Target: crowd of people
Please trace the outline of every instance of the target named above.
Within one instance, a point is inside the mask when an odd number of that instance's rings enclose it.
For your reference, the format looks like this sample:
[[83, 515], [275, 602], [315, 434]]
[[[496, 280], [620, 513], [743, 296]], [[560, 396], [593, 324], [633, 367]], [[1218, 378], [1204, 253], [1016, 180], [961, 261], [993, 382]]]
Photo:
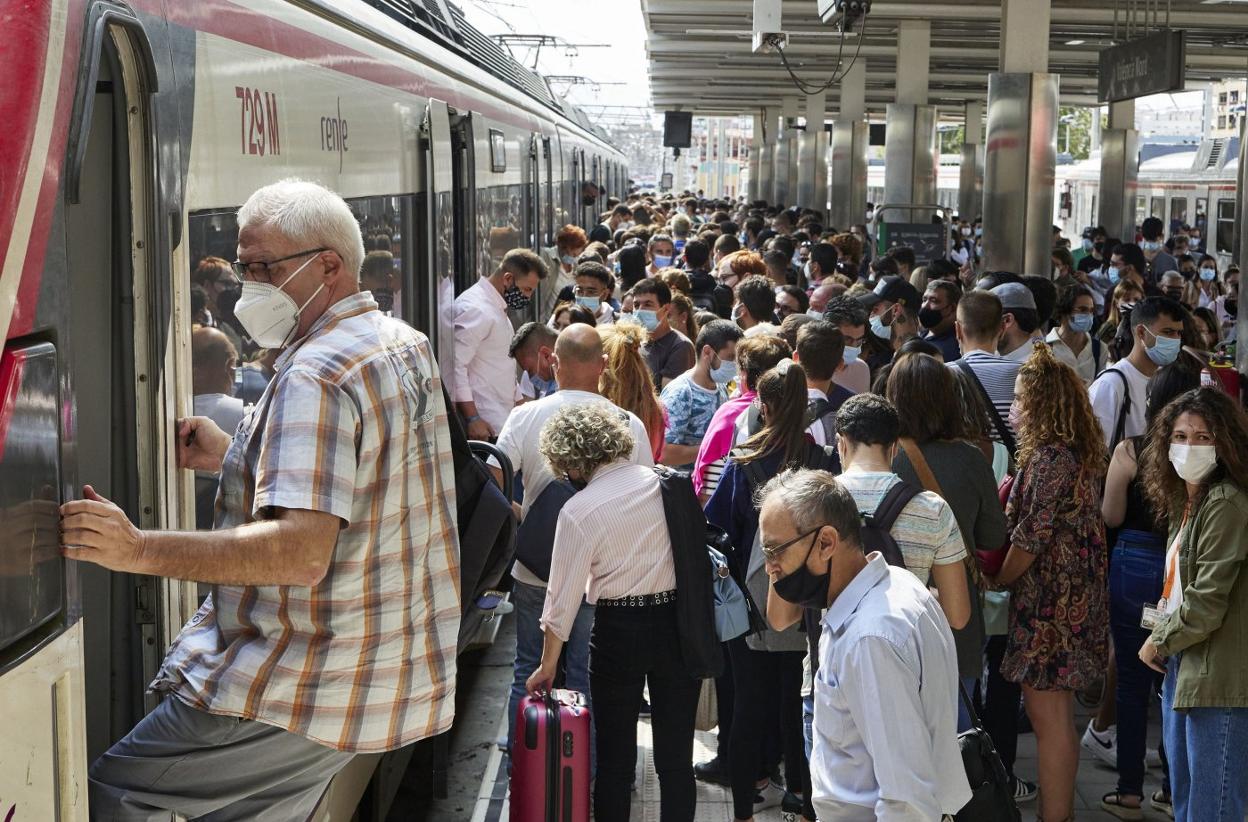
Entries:
[[[872, 225], [826, 228], [817, 213], [761, 203], [637, 197], [613, 206], [589, 232], [565, 226], [542, 286], [551, 308], [515, 331], [512, 347], [541, 329], [555, 332], [553, 383], [529, 360], [521, 382], [491, 386], [518, 403], [497, 434], [514, 465], [543, 484], [570, 457], [546, 453], [551, 439], [604, 469], [567, 471], [568, 493], [541, 516], [554, 559], [544, 580], [518, 564], [516, 582], [548, 589], [521, 610], [512, 702], [555, 681], [590, 684], [598, 732], [595, 812], [600, 819], [627, 819], [634, 734], [610, 742], [642, 712], [652, 711], [664, 819], [688, 818], [691, 777], [729, 787], [736, 820], [777, 805], [807, 819], [928, 818], [955, 813], [968, 796], [955, 744], [972, 723], [963, 688], [1003, 760], [1016, 803], [1037, 802], [1041, 820], [1072, 819], [1080, 744], [1120, 777], [1100, 807], [1122, 819], [1141, 819], [1146, 804], [1185, 820], [1242, 819], [1248, 787], [1229, 752], [1213, 755], [1208, 735], [1215, 715], [1232, 745], [1248, 721], [1238, 689], [1248, 685], [1241, 669], [1219, 668], [1217, 685], [1202, 684], [1205, 654], [1237, 637], [1244, 597], [1234, 582], [1243, 553], [1220, 525], [1245, 514], [1237, 472], [1246, 428], [1229, 362], [1236, 335], [1238, 270], [1200, 252], [1195, 233], [1178, 226], [1168, 241], [1151, 217], [1128, 242], [1089, 228], [1076, 250], [1055, 230], [1051, 272], [984, 271], [979, 220], [957, 222], [949, 257], [920, 262], [911, 248], [873, 249]], [[689, 473], [710, 525], [728, 534], [734, 577], [769, 619], [765, 628], [724, 643], [725, 670], [714, 680], [718, 752], [709, 762], [690, 763], [693, 692], [673, 687], [660, 645], [638, 651], [638, 636], [656, 637], [668, 619], [654, 599], [673, 595], [653, 474], [614, 467], [651, 462]], [[910, 494], [887, 528], [903, 575], [867, 550], [866, 524], [899, 490]], [[560, 348], [566, 335], [593, 342], [598, 384], [568, 376]], [[1037, 773], [1015, 772], [1018, 735], [1036, 734]], [[642, 608], [628, 633], [599, 641], [601, 623], [619, 626], [619, 602]], [[576, 417], [567, 407], [566, 385], [616, 422]], [[1149, 715], [1165, 682], [1164, 735], [1148, 747]], [[574, 503], [585, 480], [605, 507], [594, 515]], [[1076, 729], [1077, 699], [1096, 709], [1088, 727]], [[497, 285], [495, 325], [506, 332], [505, 292]], [[628, 447], [601, 443], [603, 432], [627, 429]], [[500, 332], [495, 348], [477, 353], [493, 365], [506, 349]], [[1159, 766], [1161, 789], [1145, 792], [1145, 773]], [[617, 671], [615, 653], [626, 647], [637, 663]]]
[[[516, 628], [508, 745], [523, 696], [560, 686], [582, 692], [591, 708], [595, 819], [629, 819], [639, 717], [650, 716], [663, 820], [694, 819], [697, 779], [727, 787], [737, 821], [776, 806], [805, 820], [943, 819], [972, 798], [958, 736], [980, 723], [1001, 759], [1014, 803], [1035, 802], [1039, 820], [1073, 820], [1080, 745], [1119, 775], [1099, 806], [1120, 819], [1142, 819], [1145, 804], [1185, 822], [1244, 820], [1248, 779], [1238, 757], [1248, 746], [1248, 588], [1238, 575], [1248, 552], [1248, 422], [1227, 357], [1235, 345], [1239, 271], [1201, 253], [1198, 232], [1148, 219], [1128, 242], [1090, 228], [1075, 249], [1055, 230], [1051, 272], [984, 271], [979, 219], [956, 222], [948, 257], [921, 261], [911, 248], [876, 249], [871, 223], [832, 229], [814, 211], [693, 196], [611, 199], [599, 225], [562, 227], [552, 248], [512, 250], [454, 301], [454, 362], [447, 367], [447, 404], [429, 341], [396, 317], [393, 254], [367, 239], [345, 201], [315, 184], [287, 182], [259, 190], [240, 211], [239, 261], [206, 258], [196, 266], [192, 342], [197, 416], [178, 422], [179, 466], [196, 469], [211, 533], [139, 531], [94, 491], [63, 508], [66, 554], [113, 568], [211, 583], [213, 592], [171, 648], [154, 688], [170, 697], [91, 768], [91, 805], [131, 819], [170, 809], [186, 815], [306, 812], [352, 754], [392, 749], [445, 729], [451, 722], [460, 595], [450, 414], [472, 439], [493, 441], [515, 472], [516, 557], [509, 576]], [[757, 613], [748, 631], [720, 641], [714, 678], [688, 667], [686, 568], [669, 499], [672, 477], [686, 483], [695, 531], [720, 538], [732, 579]], [[715, 757], [693, 762], [694, 723], [714, 695]], [[1017, 768], [1018, 737], [1036, 734], [1036, 773]], [[1095, 709], [1081, 736], [1075, 717], [1079, 700]], [[1154, 701], [1162, 718], [1161, 739], [1148, 739]], [[1146, 788], [1148, 768], [1160, 768], [1160, 789]]]

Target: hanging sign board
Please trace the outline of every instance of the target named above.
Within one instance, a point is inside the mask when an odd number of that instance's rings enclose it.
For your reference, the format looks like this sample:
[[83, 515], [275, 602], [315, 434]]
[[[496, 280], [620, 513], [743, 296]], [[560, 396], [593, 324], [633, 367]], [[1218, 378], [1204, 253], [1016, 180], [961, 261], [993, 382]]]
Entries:
[[949, 235], [947, 225], [943, 221], [938, 223], [892, 223], [882, 222], [878, 230], [880, 253], [886, 253], [888, 249], [899, 246], [909, 246], [915, 251], [916, 265], [926, 265], [937, 259], [947, 257], [947, 239]]
[[1185, 84], [1185, 32], [1168, 30], [1102, 50], [1099, 54], [1099, 70], [1098, 97], [1101, 102], [1116, 102], [1159, 93], [1182, 90]]

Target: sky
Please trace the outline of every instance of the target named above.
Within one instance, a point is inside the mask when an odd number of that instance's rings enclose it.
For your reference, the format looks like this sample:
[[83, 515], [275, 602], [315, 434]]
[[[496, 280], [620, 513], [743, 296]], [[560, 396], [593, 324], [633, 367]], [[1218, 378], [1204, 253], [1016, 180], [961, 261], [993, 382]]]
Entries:
[[[459, 2], [469, 22], [485, 34], [543, 34], [557, 37], [574, 44], [602, 44], [606, 47], [580, 48], [576, 57], [570, 57], [563, 48], [542, 47], [537, 70], [545, 75], [580, 75], [601, 83], [619, 83], [623, 85], [575, 86], [555, 83], [553, 88], [592, 115], [600, 112], [592, 105], [599, 104], [650, 107], [645, 50], [645, 31], [639, 0], [466, 0], [454, 0]], [[517, 59], [532, 67], [532, 54], [527, 48], [511, 46]]]

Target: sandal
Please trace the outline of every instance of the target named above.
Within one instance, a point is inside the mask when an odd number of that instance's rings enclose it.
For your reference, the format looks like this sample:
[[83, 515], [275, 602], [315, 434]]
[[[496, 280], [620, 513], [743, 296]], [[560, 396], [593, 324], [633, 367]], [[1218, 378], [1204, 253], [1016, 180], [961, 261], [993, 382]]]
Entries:
[[1152, 795], [1150, 799], [1151, 807], [1155, 810], [1166, 815], [1169, 819], [1174, 819], [1174, 813], [1171, 795], [1163, 790], [1157, 790]]
[[1103, 796], [1100, 803], [1101, 809], [1117, 818], [1125, 820], [1144, 820], [1142, 805], [1143, 798], [1140, 797], [1140, 805], [1132, 806], [1123, 803], [1122, 798], [1118, 792], [1110, 792]]

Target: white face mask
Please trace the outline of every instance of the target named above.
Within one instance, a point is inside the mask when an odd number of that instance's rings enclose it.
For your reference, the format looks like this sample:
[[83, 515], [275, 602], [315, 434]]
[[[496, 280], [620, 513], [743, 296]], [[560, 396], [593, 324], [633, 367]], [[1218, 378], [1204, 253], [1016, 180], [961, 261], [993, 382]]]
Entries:
[[1203, 481], [1212, 471], [1216, 465], [1217, 458], [1215, 445], [1192, 445], [1176, 443], [1172, 443], [1169, 448], [1169, 458], [1176, 472], [1184, 481], [1195, 484]]
[[314, 254], [279, 285], [249, 281], [243, 283], [240, 296], [234, 308], [234, 314], [253, 341], [262, 348], [283, 349], [288, 343], [297, 326], [300, 313], [324, 288], [323, 282], [302, 306], [296, 305], [292, 297], [281, 289], [320, 254]]

